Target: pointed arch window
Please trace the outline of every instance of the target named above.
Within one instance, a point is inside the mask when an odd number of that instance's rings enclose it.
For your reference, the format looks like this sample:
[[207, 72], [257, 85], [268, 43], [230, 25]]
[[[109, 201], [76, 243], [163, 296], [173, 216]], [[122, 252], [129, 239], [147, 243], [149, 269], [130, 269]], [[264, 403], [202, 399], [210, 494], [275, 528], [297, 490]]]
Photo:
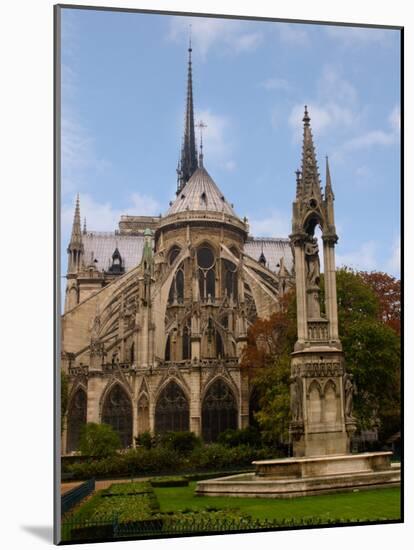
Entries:
[[110, 391], [106, 397], [102, 411], [102, 423], [109, 424], [119, 434], [123, 448], [128, 447], [132, 444], [132, 408], [131, 401], [125, 390], [117, 383]]
[[67, 451], [70, 452], [78, 450], [81, 432], [83, 427], [86, 423], [87, 417], [87, 396], [85, 391], [81, 388], [79, 388], [72, 397], [68, 411], [67, 422]]
[[165, 353], [165, 361], [171, 361], [171, 339], [170, 335], [168, 335], [166, 344]]
[[232, 391], [227, 383], [223, 379], [219, 378], [210, 386], [203, 400], [202, 409], [202, 433], [204, 441], [209, 442], [216, 441], [220, 433], [228, 429], [236, 429], [238, 424], [237, 420], [238, 414], [236, 400]]
[[169, 431], [189, 431], [189, 403], [181, 387], [175, 381], [171, 381], [162, 391], [157, 401], [155, 413], [155, 432], [161, 433]]
[[138, 418], [137, 416], [138, 424], [138, 433], [142, 433], [147, 431], [150, 429], [149, 420], [149, 402], [148, 398], [146, 394], [142, 394], [138, 401]]
[[184, 302], [184, 274], [183, 263], [177, 270], [172, 281], [169, 293], [168, 302], [170, 305], [176, 302], [180, 304]]
[[199, 282], [199, 291], [201, 300], [206, 301], [208, 300], [215, 301], [215, 279], [216, 275], [215, 270], [215, 257], [213, 252], [208, 246], [202, 246], [197, 251], [198, 276]]
[[234, 300], [237, 299], [237, 290], [238, 292], [237, 283], [237, 266], [228, 260], [224, 259], [222, 264], [223, 268], [222, 276], [223, 286], [223, 293], [227, 294], [228, 297], [232, 296]]
[[191, 344], [190, 333], [190, 329], [188, 325], [185, 325], [183, 329], [182, 340], [182, 359], [185, 360], [191, 359]]
[[168, 256], [169, 261], [169, 265], [172, 265], [179, 254], [181, 250], [177, 245], [174, 245], [171, 249]]

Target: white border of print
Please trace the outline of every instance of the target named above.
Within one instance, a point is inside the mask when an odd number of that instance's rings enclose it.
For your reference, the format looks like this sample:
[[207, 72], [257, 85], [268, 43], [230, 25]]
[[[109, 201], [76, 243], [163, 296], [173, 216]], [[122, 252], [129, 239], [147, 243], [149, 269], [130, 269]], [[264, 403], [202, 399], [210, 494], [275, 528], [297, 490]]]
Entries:
[[[2, 8], [0, 46], [2, 53], [2, 99], [0, 103], [1, 139], [1, 155], [3, 263], [1, 271], [3, 324], [2, 365], [1, 431], [2, 451], [1, 480], [3, 525], [2, 534], [3, 546], [8, 549], [47, 546], [52, 542], [53, 473], [53, 244], [53, 0], [21, 0], [17, 2], [5, 2]], [[404, 0], [378, 1], [374, 5], [356, 0], [328, 3], [322, 0], [271, 3], [266, 0], [247, 1], [211, 0], [196, 3], [192, 0], [112, 1], [71, 1], [72, 4], [226, 14], [326, 21], [337, 21], [405, 26], [405, 50], [410, 57], [405, 68], [405, 98], [414, 97], [412, 61], [414, 21], [409, 14], [409, 3]], [[140, 548], [191, 548], [195, 543], [199, 549], [237, 545], [242, 549], [258, 543], [264, 549], [284, 546], [288, 547], [327, 548], [334, 543], [336, 550], [375, 545], [376, 549], [387, 549], [396, 545], [404, 548], [406, 540], [414, 538], [413, 501], [406, 503], [406, 524], [282, 532], [164, 540], [139, 541]], [[407, 332], [413, 329], [413, 246], [405, 240], [406, 322]], [[406, 465], [405, 480], [406, 494], [413, 485], [413, 438], [406, 438]], [[406, 347], [405, 388], [413, 388], [413, 348]], [[407, 101], [405, 112], [406, 144], [413, 146], [412, 103]], [[405, 425], [413, 420], [414, 399], [407, 399]], [[407, 155], [405, 181], [414, 181], [413, 162]], [[406, 235], [414, 235], [414, 215], [406, 219]], [[405, 206], [414, 204], [414, 190], [406, 188]], [[111, 543], [111, 550], [132, 547], [137, 542]], [[101, 544], [82, 546], [97, 549]]]

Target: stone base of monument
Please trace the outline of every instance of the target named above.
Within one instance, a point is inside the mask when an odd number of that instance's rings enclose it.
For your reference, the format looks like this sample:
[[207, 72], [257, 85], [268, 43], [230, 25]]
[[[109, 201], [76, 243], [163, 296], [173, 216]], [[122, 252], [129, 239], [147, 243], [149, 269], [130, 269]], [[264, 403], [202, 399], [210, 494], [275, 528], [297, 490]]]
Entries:
[[196, 494], [202, 496], [223, 496], [246, 497], [279, 498], [287, 498], [336, 492], [362, 490], [398, 486], [400, 482], [400, 466], [390, 464], [391, 452], [374, 452], [368, 453], [323, 456], [315, 457], [303, 457], [258, 461], [252, 462], [257, 471], [250, 473], [230, 476], [197, 482]]

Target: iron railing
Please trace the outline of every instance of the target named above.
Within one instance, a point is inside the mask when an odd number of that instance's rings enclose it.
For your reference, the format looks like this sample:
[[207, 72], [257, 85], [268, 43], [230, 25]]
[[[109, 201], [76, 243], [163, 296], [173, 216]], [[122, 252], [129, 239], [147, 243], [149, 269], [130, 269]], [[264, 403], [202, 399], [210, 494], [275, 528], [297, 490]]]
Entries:
[[62, 516], [72, 509], [72, 508], [78, 504], [85, 498], [91, 494], [95, 489], [95, 479], [93, 478], [88, 480], [76, 487], [63, 494], [61, 497], [61, 512]]
[[221, 518], [207, 516], [201, 517], [197, 513], [196, 517], [180, 518], [166, 516], [144, 520], [124, 522], [119, 522], [116, 516], [98, 521], [94, 520], [68, 520], [62, 523], [62, 528], [61, 532], [62, 542], [71, 541], [116, 540], [124, 538], [146, 538], [204, 534], [240, 532], [247, 531], [268, 531], [287, 528], [313, 526], [322, 526], [352, 524], [380, 521], [381, 520], [353, 519], [338, 519], [317, 517], [276, 519], [255, 519], [248, 517]]

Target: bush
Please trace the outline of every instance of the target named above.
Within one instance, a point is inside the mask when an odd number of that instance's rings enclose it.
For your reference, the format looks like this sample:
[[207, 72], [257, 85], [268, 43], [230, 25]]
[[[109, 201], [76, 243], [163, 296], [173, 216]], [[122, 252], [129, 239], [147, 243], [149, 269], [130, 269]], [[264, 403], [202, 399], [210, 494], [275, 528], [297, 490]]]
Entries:
[[121, 441], [118, 433], [114, 431], [112, 427], [106, 424], [86, 423], [81, 432], [79, 447], [82, 454], [97, 457], [102, 457], [113, 456], [117, 450], [121, 448]]
[[150, 449], [155, 446], [155, 439], [151, 432], [147, 431], [140, 434], [135, 438], [136, 442], [137, 445], [146, 449]]
[[220, 433], [217, 442], [228, 447], [236, 447], [242, 445], [257, 448], [262, 446], [261, 435], [259, 430], [255, 427], [248, 427], [244, 429], [229, 429], [225, 431]]
[[157, 447], [149, 449], [139, 448], [128, 451], [124, 456], [128, 466], [128, 471], [135, 474], [141, 474], [163, 472], [174, 472], [182, 466], [183, 458], [176, 450], [165, 447]]
[[190, 453], [196, 448], [201, 446], [201, 439], [192, 432], [165, 432], [167, 433], [157, 434], [157, 441], [158, 445], [162, 447], [166, 447], [174, 450], [185, 455]]

